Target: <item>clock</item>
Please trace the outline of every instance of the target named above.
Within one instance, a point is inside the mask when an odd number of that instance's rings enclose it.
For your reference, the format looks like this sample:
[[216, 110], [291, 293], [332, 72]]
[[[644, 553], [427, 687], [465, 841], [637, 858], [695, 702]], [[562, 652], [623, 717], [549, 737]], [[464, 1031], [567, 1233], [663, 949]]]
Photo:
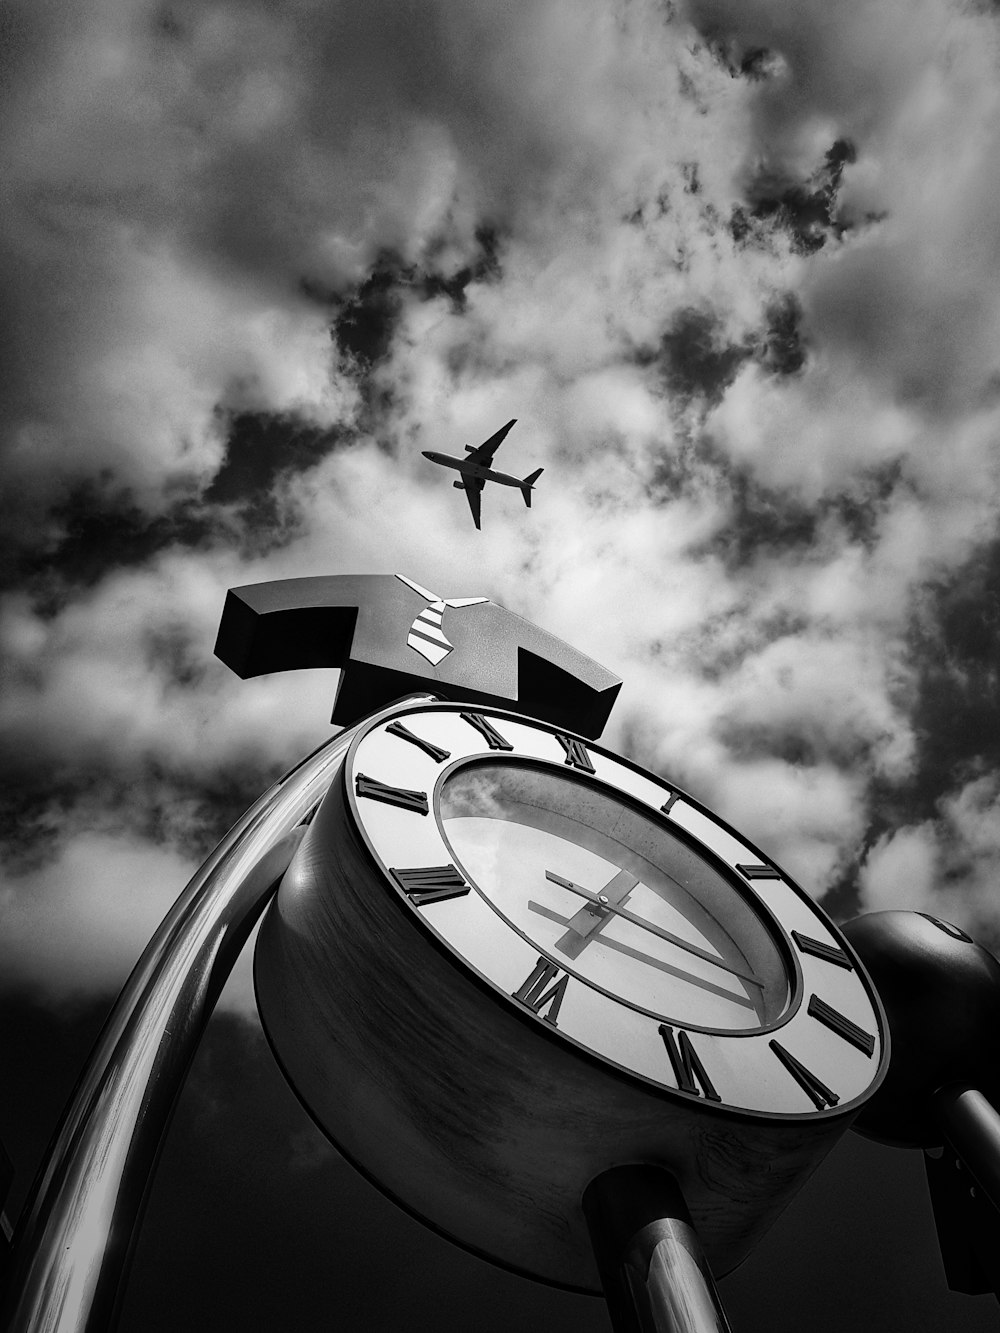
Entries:
[[424, 700], [396, 706], [362, 724], [262, 927], [255, 967], [261, 1020], [291, 1084], [333, 1141], [393, 1198], [453, 1239], [519, 1271], [581, 1290], [599, 1289], [578, 1200], [592, 1177], [613, 1166], [648, 1160], [676, 1174], [714, 1270], [723, 1273], [739, 1261], [881, 1081], [887, 1051], [882, 1009], [861, 965], [823, 912], [774, 862], [682, 790], [582, 737], [513, 712]]

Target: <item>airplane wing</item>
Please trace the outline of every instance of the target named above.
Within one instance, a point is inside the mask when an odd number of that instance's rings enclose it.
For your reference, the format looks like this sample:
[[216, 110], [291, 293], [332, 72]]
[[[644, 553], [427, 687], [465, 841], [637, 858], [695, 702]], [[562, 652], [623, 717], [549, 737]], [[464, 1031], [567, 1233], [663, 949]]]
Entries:
[[478, 464], [489, 467], [497, 450], [517, 419], [512, 419], [491, 437], [477, 447], [466, 446], [466, 450], [470, 455], [470, 460]]
[[462, 483], [454, 483], [465, 491], [468, 500], [475, 526], [478, 531], [481, 527], [481, 497], [485, 482], [481, 480], [469, 477], [464, 477]]

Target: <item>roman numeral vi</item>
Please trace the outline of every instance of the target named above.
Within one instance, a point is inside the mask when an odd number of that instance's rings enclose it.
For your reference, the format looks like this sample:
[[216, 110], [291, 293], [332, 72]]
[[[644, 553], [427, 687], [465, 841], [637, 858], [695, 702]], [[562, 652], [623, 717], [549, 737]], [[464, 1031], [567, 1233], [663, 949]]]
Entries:
[[696, 1052], [687, 1031], [682, 1029], [676, 1038], [673, 1028], [666, 1024], [661, 1024], [659, 1028], [678, 1086], [679, 1091], [696, 1096], [703, 1096], [707, 1100], [718, 1102], [722, 1099], [711, 1081], [702, 1061]]
[[[564, 973], [560, 979], [556, 981], [559, 970], [557, 966], [543, 957], [539, 957], [537, 964], [519, 989], [513, 994], [513, 998], [520, 1001], [553, 1026], [557, 1026], [557, 1019], [568, 981], [568, 974]], [[540, 1012], [546, 1005], [550, 1006], [547, 1013]]]

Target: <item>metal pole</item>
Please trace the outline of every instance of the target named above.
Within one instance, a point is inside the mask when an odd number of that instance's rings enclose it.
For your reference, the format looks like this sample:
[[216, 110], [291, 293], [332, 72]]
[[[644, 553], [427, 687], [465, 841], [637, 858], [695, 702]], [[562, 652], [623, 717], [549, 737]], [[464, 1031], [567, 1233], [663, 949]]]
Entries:
[[1000, 1209], [1000, 1115], [982, 1092], [967, 1084], [956, 1084], [939, 1089], [931, 1100], [932, 1108], [948, 1142], [977, 1185], [996, 1208]]
[[184, 890], [151, 941], [118, 998], [72, 1098], [14, 1235], [13, 1269], [0, 1319], [4, 1333], [102, 1333], [114, 1325], [120, 1292], [162, 1138], [201, 1035], [232, 966], [305, 831], [297, 827], [324, 792], [340, 765], [354, 732], [341, 733], [291, 771], [260, 798], [225, 837]]
[[612, 1324], [615, 1333], [731, 1333], [715, 1284], [676, 1180], [663, 1168], [644, 1164], [615, 1167], [593, 1179], [584, 1194], [583, 1206]]

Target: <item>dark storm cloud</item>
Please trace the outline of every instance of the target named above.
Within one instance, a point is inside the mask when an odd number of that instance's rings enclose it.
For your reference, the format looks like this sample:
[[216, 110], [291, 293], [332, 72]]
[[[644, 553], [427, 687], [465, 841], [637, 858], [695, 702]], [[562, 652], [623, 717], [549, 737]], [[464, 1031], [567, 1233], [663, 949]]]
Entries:
[[808, 353], [802, 331], [802, 308], [794, 293], [785, 293], [776, 297], [766, 309], [767, 323], [757, 351], [760, 360], [765, 369], [777, 375], [793, 375], [802, 369]]
[[[882, 378], [888, 391], [946, 418], [992, 396], [996, 372], [997, 307], [993, 229], [981, 221], [995, 214], [998, 149], [993, 75], [997, 28], [995, 10], [924, 0], [913, 4], [853, 5], [832, 25], [822, 4], [783, 5], [772, 0], [693, 0], [687, 10], [707, 37], [733, 60], [764, 50], [770, 53], [754, 104], [753, 143], [744, 167], [749, 180], [799, 180], [819, 138], [836, 125], [839, 140], [828, 156], [826, 188], [803, 195], [801, 186], [765, 193], [767, 207], [786, 212], [806, 246], [822, 241], [824, 230], [872, 232], [866, 245], [857, 246], [808, 284], [805, 305], [833, 350], [854, 360], [862, 376]], [[830, 188], [840, 190], [835, 208], [829, 203]]]
[[93, 586], [110, 571], [120, 566], [141, 565], [158, 553], [176, 545], [196, 549], [209, 541], [213, 527], [205, 511], [187, 499], [152, 519], [136, 505], [129, 494], [112, 495], [84, 481], [50, 509], [53, 528], [48, 550], [10, 553], [4, 581], [10, 587], [29, 589], [39, 612], [52, 615], [78, 588]]
[[2, 582], [29, 593], [39, 615], [52, 616], [82, 589], [93, 587], [116, 569], [141, 566], [169, 550], [200, 551], [227, 545], [257, 556], [292, 540], [302, 519], [287, 495], [290, 479], [316, 466], [327, 454], [350, 443], [353, 431], [320, 427], [287, 414], [248, 412], [235, 414], [226, 426], [225, 450], [216, 474], [199, 498], [183, 497], [152, 516], [140, 507], [129, 489], [115, 491], [90, 479], [75, 486], [63, 500], [51, 505], [49, 534], [44, 550], [7, 550]]
[[821, 249], [829, 240], [841, 238], [847, 226], [838, 216], [837, 197], [844, 166], [855, 160], [855, 149], [847, 140], [837, 140], [825, 154], [822, 166], [805, 181], [794, 181], [764, 166], [746, 184], [748, 204], [734, 210], [730, 224], [735, 239], [741, 242], [753, 237], [753, 220], [767, 220], [775, 223], [789, 234], [796, 250], [807, 255]]
[[[268, 5], [173, 4], [155, 39], [175, 49], [221, 139], [199, 179], [209, 190], [209, 210], [199, 212], [203, 237], [255, 273], [263, 260], [279, 275], [297, 271], [302, 279], [328, 280], [338, 275], [337, 253], [323, 256], [324, 233], [344, 247], [339, 257], [339, 274], [361, 276], [377, 257], [375, 246], [394, 248], [408, 260], [415, 255], [410, 202], [430, 202], [437, 180], [419, 186], [410, 173], [441, 176], [435, 149], [453, 150], [455, 167], [473, 193], [476, 211], [466, 219], [505, 215], [553, 173], [563, 174], [565, 135], [556, 122], [536, 115], [534, 101], [541, 94], [530, 45], [556, 11], [538, 9], [516, 24], [490, 4], [472, 3], [458, 17], [448, 4], [341, 3], [333, 6], [300, 0], [277, 11]], [[252, 138], [228, 116], [239, 109], [254, 122]], [[372, 207], [385, 230], [369, 226]], [[298, 216], [289, 214], [290, 200], [303, 206]], [[315, 267], [301, 271], [311, 254]], [[262, 195], [262, 176], [270, 183]]]
[[1000, 542], [995, 538], [976, 547], [965, 562], [929, 583], [915, 607], [908, 642], [912, 675], [910, 705], [915, 738], [914, 762], [896, 781], [881, 778], [874, 783], [871, 798], [872, 819], [860, 876], [863, 903], [869, 907], [907, 904], [967, 926], [985, 946], [996, 949], [1000, 943], [996, 888], [1000, 874], [1000, 736], [996, 713], [1000, 643], [1000, 602], [996, 593], [1000, 564]]
[[421, 300], [446, 297], [458, 314], [465, 310], [469, 284], [498, 280], [501, 276], [496, 231], [484, 225], [475, 231], [475, 250], [467, 263], [451, 273], [436, 270], [433, 244], [422, 264], [405, 263], [399, 255], [388, 253], [379, 255], [370, 272], [354, 291], [334, 301], [337, 308], [333, 324], [333, 332], [342, 351], [363, 369], [385, 358], [401, 315], [403, 298], [409, 293]]
[[401, 308], [400, 288], [401, 282], [400, 265], [383, 256], [351, 298], [347, 300], [334, 321], [334, 332], [341, 349], [364, 369], [383, 359], [389, 350]]
[[802, 312], [794, 293], [785, 293], [775, 297], [762, 313], [766, 322], [761, 329], [748, 332], [740, 343], [727, 342], [725, 320], [711, 310], [688, 308], [677, 311], [663, 335], [656, 353], [639, 353], [639, 364], [658, 363], [666, 392], [682, 408], [693, 402], [709, 407], [719, 404], [744, 363], [752, 360], [774, 375], [793, 375], [802, 368], [807, 355], [801, 328]]
[[1000, 716], [996, 707], [1000, 688], [1000, 539], [996, 538], [976, 551], [966, 562], [929, 586], [916, 613], [911, 648], [917, 673], [918, 687], [915, 721], [919, 742], [919, 757], [915, 775], [915, 814], [929, 813], [931, 805], [964, 780], [1000, 769]]
[[679, 312], [661, 340], [664, 381], [668, 392], [683, 401], [697, 396], [710, 405], [720, 401], [742, 362], [749, 355], [746, 348], [725, 344], [720, 321], [708, 312], [690, 309]]
[[[995, 539], [976, 550], [965, 563], [928, 587], [914, 613], [909, 646], [913, 669], [912, 715], [916, 739], [915, 762], [905, 781], [876, 783], [872, 801], [873, 819], [868, 845], [887, 844], [901, 831], [920, 829], [938, 854], [937, 886], [946, 897], [952, 891], [951, 913], [963, 916], [967, 909], [975, 914], [978, 931], [988, 930], [992, 941], [1000, 940], [1000, 930], [973, 895], [967, 907], [961, 900], [971, 887], [1000, 868], [987, 826], [998, 810], [996, 774], [1000, 769], [1000, 732], [996, 704], [1000, 675], [1000, 602], [997, 591], [1000, 574], [1000, 541]], [[980, 823], [981, 829], [969, 844], [972, 823]]]
[[222, 504], [260, 500], [285, 475], [306, 470], [317, 463], [340, 442], [337, 432], [324, 431], [307, 422], [296, 421], [294, 417], [244, 412], [236, 416], [230, 424], [225, 453], [221, 466], [205, 492], [205, 501]]
[[[920, 58], [938, 39], [946, 7], [924, 1], [915, 5], [851, 5], [835, 24], [824, 20], [829, 11], [817, 0], [807, 0], [793, 8], [773, 0], [685, 0], [684, 10], [729, 66], [758, 81], [761, 95], [754, 102], [757, 144], [766, 150], [773, 163], [793, 159], [811, 128], [809, 121], [818, 113], [834, 118], [840, 125], [869, 132], [913, 86], [907, 80]], [[911, 22], [904, 29], [901, 18], [908, 12]]]
[[270, 766], [249, 761], [195, 777], [186, 771], [172, 772], [150, 760], [124, 771], [120, 766], [78, 766], [61, 773], [48, 763], [23, 761], [8, 765], [4, 792], [0, 800], [0, 836], [4, 842], [7, 872], [12, 875], [37, 870], [60, 855], [63, 843], [84, 830], [113, 834], [128, 831], [154, 845], [181, 848], [194, 859], [202, 859], [275, 776]]
[[806, 504], [799, 495], [762, 485], [749, 469], [733, 466], [717, 459], [718, 483], [728, 500], [727, 520], [701, 549], [706, 554], [718, 555], [733, 574], [760, 560], [808, 558], [814, 551], [844, 545], [872, 552], [878, 543], [881, 524], [889, 512], [900, 477], [898, 462], [856, 474], [849, 489], [824, 495], [816, 504]]

